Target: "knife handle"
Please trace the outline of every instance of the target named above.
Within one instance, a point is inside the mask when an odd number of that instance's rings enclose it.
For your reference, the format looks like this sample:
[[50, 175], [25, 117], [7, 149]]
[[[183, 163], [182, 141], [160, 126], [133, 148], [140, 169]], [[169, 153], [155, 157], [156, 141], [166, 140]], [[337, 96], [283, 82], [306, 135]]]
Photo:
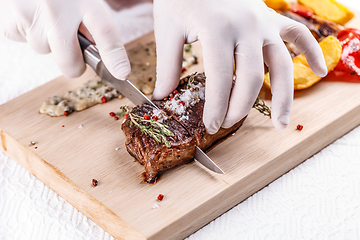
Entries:
[[100, 61], [101, 63], [101, 58], [98, 50], [87, 38], [78, 31], [78, 38], [79, 42], [84, 58], [85, 63], [87, 63], [97, 74], [98, 72], [97, 66], [98, 68]]
[[92, 44], [82, 33], [78, 31], [78, 38], [81, 49], [83, 53], [84, 53], [87, 48]]

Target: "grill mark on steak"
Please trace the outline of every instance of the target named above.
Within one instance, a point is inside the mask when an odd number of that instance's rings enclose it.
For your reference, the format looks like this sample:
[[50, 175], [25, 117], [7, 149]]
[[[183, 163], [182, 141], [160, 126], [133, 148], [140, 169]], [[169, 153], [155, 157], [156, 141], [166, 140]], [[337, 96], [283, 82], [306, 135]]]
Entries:
[[[225, 138], [240, 128], [246, 117], [230, 128], [226, 129], [221, 128], [216, 134], [212, 135], [207, 132], [202, 119], [205, 100], [200, 98], [196, 103], [187, 107], [185, 114], [179, 114], [174, 110], [167, 108], [165, 104], [169, 104], [168, 100], [154, 101], [154, 103], [170, 117], [164, 122], [175, 135], [167, 138], [171, 146], [169, 149], [163, 142], [159, 143], [149, 136], [143, 133], [138, 127], [130, 125], [130, 118], [126, 119], [121, 128], [125, 134], [126, 140], [126, 147], [129, 153], [142, 164], [145, 166], [145, 181], [149, 183], [156, 181], [160, 173], [168, 169], [191, 162], [194, 158], [195, 154], [195, 147], [198, 146], [204, 151], [215, 145], [219, 141]], [[152, 117], [154, 109], [151, 105], [144, 104], [135, 108], [130, 112], [143, 116], [146, 114]], [[184, 93], [188, 88], [189, 75], [181, 80], [176, 90], [180, 93]], [[201, 82], [205, 88], [205, 78], [203, 73], [194, 76], [193, 86]]]

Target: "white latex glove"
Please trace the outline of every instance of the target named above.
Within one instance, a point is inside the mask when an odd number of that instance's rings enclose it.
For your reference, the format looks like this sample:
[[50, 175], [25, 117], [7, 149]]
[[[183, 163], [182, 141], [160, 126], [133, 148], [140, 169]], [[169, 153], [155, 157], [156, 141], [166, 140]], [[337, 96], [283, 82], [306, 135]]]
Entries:
[[[292, 61], [283, 41], [293, 42], [300, 51], [304, 53], [313, 71], [320, 76], [324, 76], [328, 73], [322, 52], [317, 42], [308, 29], [303, 25], [280, 15], [266, 6], [262, 0], [154, 0], [154, 24], [157, 49], [157, 84], [152, 98], [161, 99], [168, 95], [178, 84], [181, 69], [183, 44], [199, 40], [202, 46], [206, 79], [206, 99], [203, 118], [204, 123], [210, 135], [216, 133], [220, 127], [228, 128], [247, 115], [256, 99], [263, 83], [264, 75], [264, 61], [269, 68], [271, 78], [272, 106], [272, 120], [275, 127], [281, 129], [288, 125], [293, 97], [293, 70]], [[236, 81], [230, 96], [230, 92], [233, 80], [233, 57], [235, 58], [236, 72]]]
[[132, 7], [137, 4], [147, 2], [151, 2], [148, 0], [105, 0], [106, 3], [115, 11], [119, 11], [119, 10]]
[[63, 74], [68, 77], [78, 77], [85, 71], [85, 65], [77, 37], [79, 26], [86, 37], [95, 42], [105, 65], [114, 76], [120, 79], [124, 79], [130, 74], [130, 64], [124, 46], [121, 41], [114, 22], [103, 1], [98, 0], [0, 0], [0, 27], [3, 33], [7, 38], [18, 41], [25, 41], [29, 43], [36, 52], [44, 54], [52, 52], [57, 63]]

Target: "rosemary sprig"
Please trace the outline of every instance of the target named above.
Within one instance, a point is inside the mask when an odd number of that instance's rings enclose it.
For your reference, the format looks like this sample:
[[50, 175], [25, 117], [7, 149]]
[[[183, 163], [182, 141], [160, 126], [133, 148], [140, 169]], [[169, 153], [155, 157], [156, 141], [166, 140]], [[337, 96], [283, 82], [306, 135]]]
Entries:
[[134, 126], [134, 125], [140, 129], [144, 134], [148, 135], [154, 139], [156, 141], [160, 143], [164, 143], [167, 147], [171, 147], [170, 143], [169, 142], [166, 137], [167, 136], [173, 136], [174, 134], [173, 132], [169, 130], [167, 125], [161, 123], [153, 119], [145, 119], [145, 118], [138, 115], [130, 112], [127, 106], [123, 106], [119, 108], [123, 111], [117, 114], [120, 116], [125, 116], [123, 115], [128, 114], [128, 117], [130, 117], [130, 127]]
[[264, 101], [259, 99], [259, 97], [257, 97], [257, 98], [254, 104], [253, 103], [253, 108], [254, 108], [260, 112], [261, 113], [270, 118], [271, 118], [271, 112], [270, 108], [266, 105]]
[[[129, 113], [129, 115], [131, 122], [132, 123], [142, 131], [143, 133], [148, 135], [158, 142], [160, 143], [160, 142], [164, 143], [167, 147], [170, 147], [170, 144], [166, 138], [166, 136], [173, 136], [174, 134], [173, 132], [169, 130], [167, 125], [163, 124], [152, 119], [147, 120], [134, 113]], [[143, 123], [148, 123], [151, 125], [146, 125]]]
[[125, 114], [128, 114], [129, 110], [128, 112], [128, 108], [125, 104], [125, 106], [121, 106], [120, 108], [122, 111], [117, 113], [118, 116], [123, 117], [124, 117]]
[[186, 52], [190, 52], [190, 51], [192, 47], [192, 45], [190, 44], [184, 46], [184, 51]]
[[198, 73], [196, 71], [194, 74], [190, 75], [186, 88], [189, 89], [191, 88], [191, 84], [194, 82], [196, 74]]

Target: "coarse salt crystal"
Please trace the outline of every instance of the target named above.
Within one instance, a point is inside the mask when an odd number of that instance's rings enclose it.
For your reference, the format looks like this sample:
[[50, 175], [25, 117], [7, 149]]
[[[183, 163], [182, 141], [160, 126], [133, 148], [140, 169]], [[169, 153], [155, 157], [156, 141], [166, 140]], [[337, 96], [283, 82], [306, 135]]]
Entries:
[[153, 111], [153, 115], [151, 116], [155, 116], [157, 117], [157, 121], [162, 123], [163, 121], [168, 119], [168, 118], [164, 111], [163, 111], [159, 109], [154, 109]]
[[119, 148], [115, 148], [116, 152], [117, 151], [121, 148], [117, 147]]
[[178, 121], [189, 120], [189, 116], [186, 116], [184, 115], [180, 117], [179, 119], [180, 120]]
[[159, 205], [155, 203], [152, 207], [152, 209], [156, 209], [160, 207]]
[[79, 125], [79, 127], [77, 128], [82, 129], [83, 127], [83, 125]]
[[[196, 84], [196, 85], [192, 83], [190, 87], [194, 89], [198, 87], [199, 91], [190, 91], [190, 89], [181, 89], [182, 93], [180, 94], [176, 94], [175, 97], [165, 103], [165, 108], [179, 115], [184, 115], [186, 112], [186, 108], [196, 103], [197, 99], [204, 100], [205, 98], [205, 89], [203, 84], [201, 83]], [[176, 99], [176, 96], [178, 96], [178, 99]], [[181, 101], [184, 104], [180, 104]]]

